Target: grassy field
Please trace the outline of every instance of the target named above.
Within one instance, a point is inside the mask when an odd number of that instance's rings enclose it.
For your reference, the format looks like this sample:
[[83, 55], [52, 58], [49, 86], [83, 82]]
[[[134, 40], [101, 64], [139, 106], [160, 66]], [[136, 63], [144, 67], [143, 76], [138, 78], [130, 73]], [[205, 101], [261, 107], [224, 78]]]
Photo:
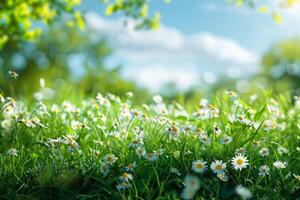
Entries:
[[111, 94], [105, 95], [98, 94], [96, 98], [73, 101], [28, 101], [24, 99], [15, 100], [12, 98], [1, 96], [0, 111], [1, 130], [0, 143], [0, 199], [194, 199], [296, 199], [300, 197], [300, 129], [300, 98], [291, 98], [283, 96], [276, 97], [256, 95], [241, 98], [235, 92], [226, 92], [216, 95], [212, 100], [200, 99], [198, 104], [189, 104], [181, 105], [175, 102], [166, 102], [159, 96], [154, 96], [152, 103], [140, 105], [134, 103], [134, 94], [129, 92], [126, 99]]

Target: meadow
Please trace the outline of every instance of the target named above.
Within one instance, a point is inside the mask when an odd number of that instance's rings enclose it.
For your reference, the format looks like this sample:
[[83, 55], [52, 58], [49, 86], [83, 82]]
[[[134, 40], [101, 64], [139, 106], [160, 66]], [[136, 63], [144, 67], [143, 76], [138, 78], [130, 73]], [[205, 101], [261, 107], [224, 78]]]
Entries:
[[133, 93], [129, 92], [122, 98], [110, 93], [106, 94], [98, 93], [97, 97], [80, 99], [76, 98], [59, 100], [55, 99], [49, 100], [38, 94], [33, 101], [23, 97], [16, 100], [12, 97], [0, 96], [1, 131], [0, 148], [0, 199], [194, 199], [297, 199], [300, 195], [300, 98], [287, 95], [273, 95], [269, 92], [262, 95], [240, 95], [232, 91], [223, 91], [215, 94], [212, 99], [199, 98], [196, 103], [173, 101], [167, 101], [157, 94], [148, 104], [137, 104]]

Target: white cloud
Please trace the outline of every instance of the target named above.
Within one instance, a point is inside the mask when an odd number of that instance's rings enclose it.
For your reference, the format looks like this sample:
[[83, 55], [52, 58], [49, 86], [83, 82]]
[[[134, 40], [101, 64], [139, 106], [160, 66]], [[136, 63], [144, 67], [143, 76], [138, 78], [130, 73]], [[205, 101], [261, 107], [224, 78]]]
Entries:
[[170, 83], [175, 85], [179, 90], [184, 91], [195, 85], [199, 84], [200, 79], [201, 81], [200, 75], [195, 68], [190, 67], [186, 69], [180, 68], [175, 68], [171, 70], [170, 69], [165, 67], [158, 64], [150, 67], [134, 69], [130, 69], [125, 73], [125, 77], [131, 74], [138, 74], [135, 78], [137, 82], [138, 83], [143, 86], [147, 87], [151, 86], [150, 90], [157, 92], [161, 89], [161, 87]]
[[198, 84], [207, 71], [217, 77], [217, 76], [226, 74], [229, 68], [241, 68], [244, 74], [254, 73], [258, 66], [259, 59], [256, 54], [244, 48], [235, 41], [231, 39], [215, 35], [208, 32], [186, 35], [174, 28], [162, 24], [158, 31], [134, 30], [134, 22], [128, 21], [125, 27], [123, 19], [107, 20], [93, 13], [88, 13], [86, 17], [88, 26], [93, 38], [97, 39], [104, 37], [108, 39], [114, 50], [113, 62], [119, 62], [125, 65], [124, 75], [129, 78], [135, 79], [140, 84], [155, 90], [159, 89], [162, 84], [173, 82], [180, 90], [187, 90], [190, 86]]
[[233, 3], [231, 4], [225, 1], [223, 2], [212, 1], [210, 2], [199, 2], [198, 7], [198, 8], [200, 11], [213, 12], [217, 12], [230, 13], [239, 14], [240, 16], [244, 16], [248, 17], [254, 14], [253, 9], [250, 8], [246, 6], [238, 7], [233, 4]]

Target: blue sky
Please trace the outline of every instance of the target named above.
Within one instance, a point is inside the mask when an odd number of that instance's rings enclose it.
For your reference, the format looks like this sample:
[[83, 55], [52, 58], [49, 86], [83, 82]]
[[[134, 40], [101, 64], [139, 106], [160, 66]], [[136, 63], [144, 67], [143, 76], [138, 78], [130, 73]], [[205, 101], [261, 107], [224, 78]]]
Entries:
[[259, 71], [260, 59], [264, 52], [280, 39], [300, 35], [300, 6], [298, 5], [291, 9], [280, 10], [277, 6], [281, 0], [264, 0], [273, 8], [281, 12], [284, 18], [284, 24], [280, 25], [275, 24], [270, 15], [259, 14], [253, 9], [246, 7], [238, 8], [229, 4], [224, 0], [174, 0], [169, 5], [160, 0], [153, 0], [150, 5], [150, 12], [158, 11], [162, 14], [161, 27], [158, 31], [141, 31], [135, 32], [128, 27], [124, 28], [122, 24], [123, 19], [119, 15], [108, 17], [103, 17], [103, 5], [93, 0], [86, 0], [85, 8], [93, 13], [88, 13], [88, 25], [97, 36], [102, 35], [110, 41], [115, 53], [107, 63], [112, 65], [119, 64], [124, 65], [124, 77], [135, 80], [142, 86], [157, 90], [164, 84], [175, 82], [179, 89], [184, 90], [201, 83], [213, 83], [221, 75], [231, 75], [235, 78], [241, 78]]

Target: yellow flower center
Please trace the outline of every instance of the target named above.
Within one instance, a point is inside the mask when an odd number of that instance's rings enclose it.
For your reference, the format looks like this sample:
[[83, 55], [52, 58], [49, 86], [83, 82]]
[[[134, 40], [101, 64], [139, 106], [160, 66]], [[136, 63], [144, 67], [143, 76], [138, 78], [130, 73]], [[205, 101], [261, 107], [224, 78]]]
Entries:
[[215, 169], [218, 171], [222, 170], [222, 165], [219, 164], [215, 166]]
[[199, 164], [196, 164], [196, 167], [199, 169], [201, 169], [205, 166], [201, 163], [197, 163]]
[[128, 165], [127, 167], [130, 169], [133, 168], [133, 164], [131, 163], [129, 164]]
[[236, 159], [238, 160], [236, 161], [237, 165], [241, 165], [244, 164], [244, 160], [240, 159]]

